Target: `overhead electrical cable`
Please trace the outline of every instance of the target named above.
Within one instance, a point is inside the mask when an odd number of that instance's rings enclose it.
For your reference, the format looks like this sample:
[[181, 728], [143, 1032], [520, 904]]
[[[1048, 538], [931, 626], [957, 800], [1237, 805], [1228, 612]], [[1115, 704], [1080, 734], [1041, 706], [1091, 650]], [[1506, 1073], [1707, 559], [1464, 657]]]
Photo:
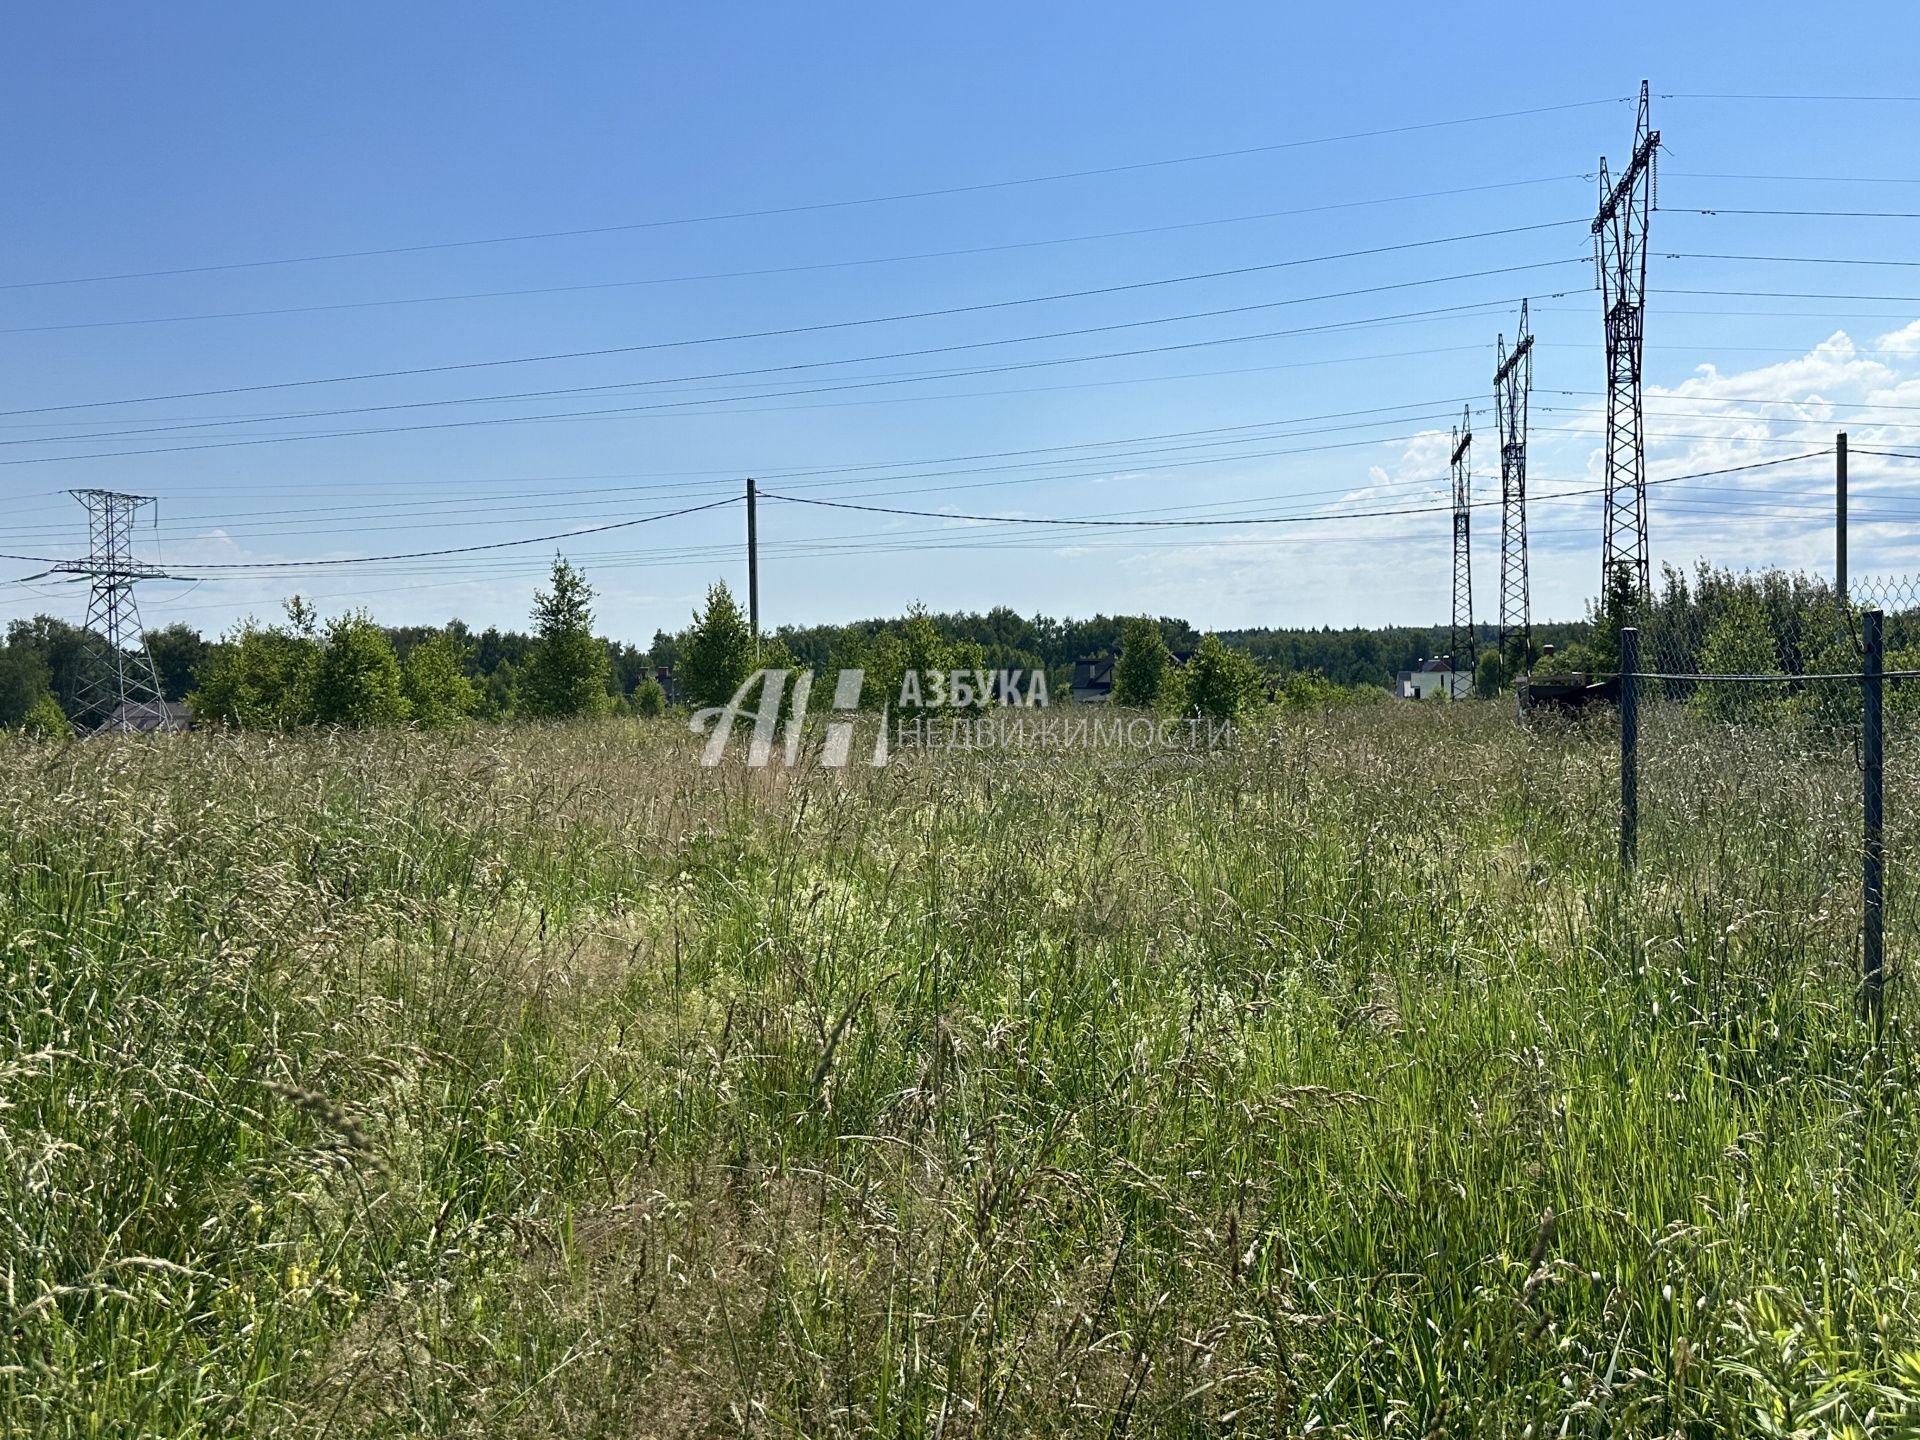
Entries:
[[[742, 497], [730, 496], [713, 502], [627, 520], [544, 535], [470, 545], [373, 556], [345, 557], [322, 560], [295, 560], [267, 562], [196, 563], [171, 567], [176, 570], [199, 571], [249, 571], [365, 564], [431, 558], [552, 542], [625, 529], [741, 503]], [[0, 554], [0, 558], [37, 563], [61, 563], [47, 557]]]
[[[5, 417], [313, 387], [654, 352], [706, 345], [781, 338], [1015, 308], [1233, 277], [1338, 258], [1348, 258], [1410, 247], [1389, 246], [1328, 256], [1319, 256], [1010, 299], [812, 324], [619, 346], [496, 358], [161, 394], [0, 410]], [[1355, 288], [1317, 296], [1299, 297], [1023, 338], [1046, 339], [1186, 319], [1207, 318], [1312, 301], [1342, 298], [1586, 262], [1584, 254], [1576, 259], [1545, 261]], [[1010, 342], [997, 340], [871, 357], [886, 359]], [[614, 387], [598, 386], [558, 391], [523, 392], [528, 395], [575, 393]], [[1476, 237], [1464, 236], [1409, 244], [1422, 245]], [[308, 414], [353, 413], [342, 411], [317, 411]]]
[[826, 211], [1015, 188], [1207, 162], [1456, 127], [1513, 120], [1628, 102], [1633, 97], [1613, 96], [1486, 114], [1423, 122], [1142, 161], [912, 191], [607, 225], [331, 252], [277, 258], [5, 283], [0, 289], [28, 289], [305, 264], [656, 229]]
[[[1407, 199], [1420, 199], [1547, 182], [1517, 181], [1495, 186], [1474, 186], [1375, 200], [1364, 200], [1077, 235], [895, 255], [784, 266], [550, 286], [515, 288], [253, 309], [40, 324], [0, 328], [0, 334], [27, 334], [323, 313], [505, 298], [518, 298], [807, 273], [1015, 251], [1238, 224]], [[1550, 179], [1580, 179], [1585, 177], [1567, 176]]]
[[[687, 400], [525, 416], [507, 416], [347, 430], [321, 431], [300, 435], [204, 442], [182, 445], [0, 460], [0, 466], [43, 464], [102, 458], [117, 458], [301, 442], [307, 440], [421, 432], [426, 431], [646, 413], [725, 403], [725, 398], [708, 401]], [[1440, 307], [1427, 311], [1230, 336], [1097, 353], [985, 366], [948, 376], [1003, 373], [1183, 351], [1394, 323], [1464, 310], [1483, 310], [1502, 302], [1482, 301], [1466, 306]], [[1042, 337], [1024, 337], [1019, 341], [997, 340], [965, 343], [866, 357], [870, 359], [891, 359], [915, 355], [969, 350], [1035, 339], [1108, 332], [1170, 322], [1164, 319], [1099, 326]], [[819, 394], [914, 383], [910, 380], [853, 380], [801, 390], [741, 396], [732, 399], [788, 398], [796, 394]], [[483, 397], [393, 406], [363, 407], [369, 410], [419, 408], [427, 405], [485, 403], [504, 398], [534, 398], [530, 395], [507, 397]], [[1332, 297], [1318, 296], [1240, 307], [1217, 313], [1235, 313], [1272, 308]], [[800, 362], [789, 366], [767, 367], [771, 371], [812, 369], [858, 361], [841, 360], [828, 362]], [[578, 387], [557, 393], [583, 393], [631, 387], [626, 385]], [[1551, 265], [1591, 263], [1583, 257], [1576, 261], [1542, 262], [1542, 266], [1514, 267], [1531, 269]], [[0, 444], [11, 445], [23, 442], [11, 439]], [[1381, 286], [1374, 289], [1395, 289], [1403, 286]]]
[[[1001, 516], [942, 512], [873, 505], [814, 497], [789, 496], [762, 490], [758, 497], [794, 504], [973, 523], [1115, 527], [1239, 524], [1286, 524], [1321, 518], [1371, 518], [1451, 509], [1451, 505], [1365, 512], [1342, 512], [1338, 517], [1308, 516], [1219, 518], [1151, 521], [1056, 517]], [[1648, 480], [1649, 485], [1739, 472], [1808, 460], [1828, 454], [1829, 450], [1818, 450], [1795, 455]], [[1576, 494], [1600, 494], [1604, 487], [1574, 492], [1544, 493], [1537, 498], [1564, 498]]]

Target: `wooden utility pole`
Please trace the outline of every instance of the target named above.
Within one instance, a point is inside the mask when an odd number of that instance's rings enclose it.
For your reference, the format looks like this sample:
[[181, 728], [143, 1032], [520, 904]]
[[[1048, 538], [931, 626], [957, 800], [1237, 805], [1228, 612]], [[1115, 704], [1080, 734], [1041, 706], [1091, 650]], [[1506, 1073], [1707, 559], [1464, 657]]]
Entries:
[[747, 531], [749, 610], [750, 628], [757, 655], [760, 633], [756, 499], [755, 481], [750, 477], [745, 481], [745, 492]]
[[1849, 592], [1848, 569], [1848, 437], [1845, 431], [1836, 434], [1836, 511], [1835, 554], [1835, 585], [1838, 598], [1843, 603], [1847, 600]]

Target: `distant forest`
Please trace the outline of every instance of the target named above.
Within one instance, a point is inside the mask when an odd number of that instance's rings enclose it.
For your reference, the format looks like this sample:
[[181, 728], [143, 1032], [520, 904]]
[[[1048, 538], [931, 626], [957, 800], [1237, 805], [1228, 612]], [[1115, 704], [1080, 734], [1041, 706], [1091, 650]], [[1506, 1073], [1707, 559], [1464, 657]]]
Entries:
[[[1388, 687], [1396, 674], [1445, 649], [1449, 638], [1445, 627], [1249, 628], [1222, 632], [1223, 641], [1250, 654], [1270, 673], [1316, 672], [1338, 685]], [[976, 642], [991, 669], [1045, 670], [1057, 704], [1065, 699], [1076, 659], [1118, 655], [1123, 616], [1098, 615], [1082, 620], [1022, 616], [1007, 606], [984, 612], [930, 613], [928, 617], [945, 640]], [[415, 646], [447, 635], [478, 693], [480, 715], [506, 713], [517, 677], [536, 644], [530, 634], [490, 627], [478, 632], [456, 619], [445, 626], [381, 627], [401, 662]], [[13, 670], [28, 672], [69, 708], [87, 655], [85, 632], [68, 621], [44, 615], [10, 624], [0, 659], [0, 689]], [[841, 625], [781, 626], [771, 633], [801, 665], [823, 671], [856, 661], [876, 635], [899, 628], [903, 618], [874, 618]], [[184, 700], [224, 642], [177, 623], [148, 632], [148, 643], [166, 699]], [[657, 631], [649, 648], [607, 639], [609, 693], [629, 698], [644, 679], [675, 668], [688, 632]], [[1171, 651], [1191, 650], [1199, 644], [1202, 632], [1182, 618], [1163, 615], [1156, 620]], [[1537, 625], [1536, 642], [1566, 646], [1587, 637], [1587, 622]], [[1494, 644], [1493, 627], [1481, 626], [1475, 650]]]

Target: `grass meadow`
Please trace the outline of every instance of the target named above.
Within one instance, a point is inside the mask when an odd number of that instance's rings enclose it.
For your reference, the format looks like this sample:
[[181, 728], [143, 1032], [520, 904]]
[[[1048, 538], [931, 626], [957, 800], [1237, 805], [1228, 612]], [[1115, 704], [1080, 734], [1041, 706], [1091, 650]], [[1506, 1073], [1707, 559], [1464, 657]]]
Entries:
[[0, 741], [0, 1153], [0, 1434], [26, 1436], [1487, 1436], [1920, 1434], [1920, 1070], [1902, 1018], [1913, 944], [1910, 743], [1890, 749], [1890, 1026], [1877, 1047], [1856, 1011], [1858, 774], [1851, 746], [1652, 713], [1645, 724], [1643, 865], [1630, 887], [1616, 870], [1617, 756], [1605, 725], [1517, 728], [1507, 706], [1457, 704], [1270, 718], [1213, 758], [904, 756], [887, 769], [700, 769], [700, 742], [675, 721], [421, 734], [192, 735], [45, 745]]

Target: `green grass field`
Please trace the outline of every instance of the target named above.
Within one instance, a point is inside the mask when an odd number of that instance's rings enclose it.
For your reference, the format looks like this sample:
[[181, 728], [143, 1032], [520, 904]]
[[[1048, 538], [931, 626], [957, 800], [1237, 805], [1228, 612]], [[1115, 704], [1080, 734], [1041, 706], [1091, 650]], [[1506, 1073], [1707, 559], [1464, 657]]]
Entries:
[[1649, 716], [1642, 872], [1628, 891], [1615, 870], [1617, 767], [1609, 729], [1517, 730], [1506, 706], [1368, 707], [1244, 729], [1239, 751], [1205, 760], [908, 758], [882, 771], [703, 771], [680, 723], [403, 733], [0, 744], [0, 939], [6, 959], [0, 1080], [0, 1434], [65, 1436], [1569, 1435], [1920, 1434], [1920, 1068], [1899, 1022], [1916, 925], [1906, 893], [1910, 748], [1890, 752], [1892, 1024], [1878, 1049], [1856, 1012], [1858, 774], [1851, 747]]

